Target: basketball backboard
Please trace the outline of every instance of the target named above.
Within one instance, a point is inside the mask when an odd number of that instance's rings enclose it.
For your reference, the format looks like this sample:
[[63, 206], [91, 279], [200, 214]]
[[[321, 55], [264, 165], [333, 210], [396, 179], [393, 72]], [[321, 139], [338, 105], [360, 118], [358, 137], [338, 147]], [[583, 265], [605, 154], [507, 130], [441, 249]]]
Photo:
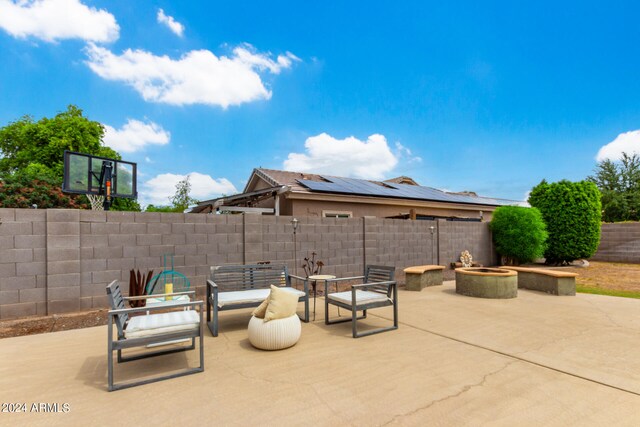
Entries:
[[63, 192], [92, 195], [106, 195], [111, 197], [132, 198], [137, 198], [137, 167], [136, 163], [79, 153], [66, 150], [64, 154], [64, 167]]

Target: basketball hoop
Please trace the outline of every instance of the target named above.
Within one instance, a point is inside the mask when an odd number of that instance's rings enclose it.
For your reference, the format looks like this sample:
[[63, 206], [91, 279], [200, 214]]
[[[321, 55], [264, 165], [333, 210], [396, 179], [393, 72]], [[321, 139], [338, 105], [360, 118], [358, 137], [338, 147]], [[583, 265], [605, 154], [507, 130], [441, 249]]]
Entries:
[[109, 210], [114, 198], [122, 198], [137, 199], [137, 167], [135, 163], [64, 150], [64, 175], [62, 189], [63, 193], [85, 194], [90, 202], [92, 209], [98, 211]]
[[91, 207], [93, 211], [103, 211], [104, 209], [104, 201], [105, 195], [100, 195], [88, 194], [86, 195], [89, 200], [91, 204]]

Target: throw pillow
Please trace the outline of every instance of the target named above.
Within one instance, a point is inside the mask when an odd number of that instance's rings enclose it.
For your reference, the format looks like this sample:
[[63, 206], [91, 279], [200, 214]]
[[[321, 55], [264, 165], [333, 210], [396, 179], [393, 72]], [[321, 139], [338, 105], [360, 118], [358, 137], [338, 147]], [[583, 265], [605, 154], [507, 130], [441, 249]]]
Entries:
[[253, 316], [262, 319], [264, 319], [270, 299], [270, 297], [267, 297], [252, 313]]
[[271, 284], [271, 290], [268, 304], [264, 318], [265, 322], [272, 320], [286, 318], [291, 316], [296, 313], [299, 297], [295, 294], [282, 289]]

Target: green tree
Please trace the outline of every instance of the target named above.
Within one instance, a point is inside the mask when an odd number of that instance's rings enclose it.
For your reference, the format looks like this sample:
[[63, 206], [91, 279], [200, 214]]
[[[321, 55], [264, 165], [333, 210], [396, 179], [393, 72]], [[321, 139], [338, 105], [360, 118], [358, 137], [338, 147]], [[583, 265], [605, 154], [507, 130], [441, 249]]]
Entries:
[[603, 220], [607, 222], [627, 221], [631, 220], [636, 221], [640, 220], [640, 158], [637, 154], [630, 155], [624, 152], [621, 159], [618, 163], [607, 159], [597, 164], [594, 174], [586, 179], [596, 184], [601, 193], [603, 214]]
[[151, 204], [146, 207], [145, 211], [148, 212], [176, 212], [175, 208], [171, 206], [156, 206], [152, 204]]
[[4, 174], [19, 172], [30, 166], [48, 170], [56, 177], [62, 177], [63, 171], [63, 156], [64, 150], [74, 151], [112, 158], [120, 159], [119, 155], [112, 149], [103, 145], [104, 127], [98, 122], [92, 121], [83, 116], [82, 110], [70, 104], [67, 110], [58, 114], [52, 119], [44, 117], [36, 122], [31, 116], [26, 116], [0, 129], [0, 151], [3, 156], [0, 160], [0, 173]]
[[514, 265], [535, 260], [544, 256], [548, 234], [546, 230], [546, 226], [539, 210], [535, 208], [529, 208], [514, 206], [501, 206], [494, 211], [490, 225], [496, 250], [502, 256], [504, 265]]
[[191, 188], [190, 177], [187, 175], [183, 180], [179, 181], [176, 185], [176, 191], [174, 196], [170, 197], [170, 200], [175, 212], [182, 212], [190, 206], [198, 203], [198, 201], [190, 196]]
[[173, 196], [168, 198], [172, 205], [166, 206], [158, 206], [151, 204], [146, 207], [145, 211], [150, 212], [176, 212], [181, 213], [190, 206], [198, 203], [198, 201], [190, 196], [191, 187], [190, 178], [191, 177], [187, 176], [176, 184], [176, 190]]
[[600, 241], [601, 206], [600, 193], [595, 184], [587, 181], [573, 182], [565, 180], [550, 184], [544, 180], [533, 188], [528, 201], [532, 207], [539, 209], [546, 224], [548, 234], [547, 247], [545, 251], [546, 262], [556, 264], [565, 263], [582, 258], [587, 258], [593, 255], [597, 249]]
[[[39, 189], [50, 188], [50, 199], [62, 203], [61, 205], [42, 205], [35, 200], [29, 201], [36, 194], [21, 192], [21, 197], [26, 198], [25, 203], [29, 205], [36, 204], [40, 207], [67, 207], [60, 198], [55, 196], [62, 184], [64, 151], [68, 150], [120, 160], [119, 154], [103, 144], [104, 128], [99, 122], [89, 120], [77, 106], [69, 105], [66, 111], [61, 112], [53, 118], [42, 118], [36, 121], [29, 115], [0, 128], [0, 178], [6, 182], [17, 180], [31, 186], [30, 182], [41, 181]], [[130, 200], [119, 200], [112, 206], [116, 209], [140, 210], [137, 202]], [[89, 206], [85, 196], [66, 196], [64, 197], [81, 200], [80, 206]], [[17, 199], [7, 197], [3, 205], [5, 207], [17, 207], [10, 204]], [[5, 186], [5, 191], [15, 191], [13, 187]]]

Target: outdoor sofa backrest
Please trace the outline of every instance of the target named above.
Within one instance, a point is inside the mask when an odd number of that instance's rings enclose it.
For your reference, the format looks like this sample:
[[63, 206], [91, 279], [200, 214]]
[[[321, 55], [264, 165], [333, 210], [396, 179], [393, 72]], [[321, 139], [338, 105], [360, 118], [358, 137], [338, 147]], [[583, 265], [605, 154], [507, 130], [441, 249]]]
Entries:
[[211, 281], [215, 283], [218, 287], [219, 292], [248, 290], [269, 288], [272, 284], [276, 286], [291, 286], [291, 279], [286, 265], [258, 264], [260, 265], [237, 265], [217, 266], [211, 267]]

